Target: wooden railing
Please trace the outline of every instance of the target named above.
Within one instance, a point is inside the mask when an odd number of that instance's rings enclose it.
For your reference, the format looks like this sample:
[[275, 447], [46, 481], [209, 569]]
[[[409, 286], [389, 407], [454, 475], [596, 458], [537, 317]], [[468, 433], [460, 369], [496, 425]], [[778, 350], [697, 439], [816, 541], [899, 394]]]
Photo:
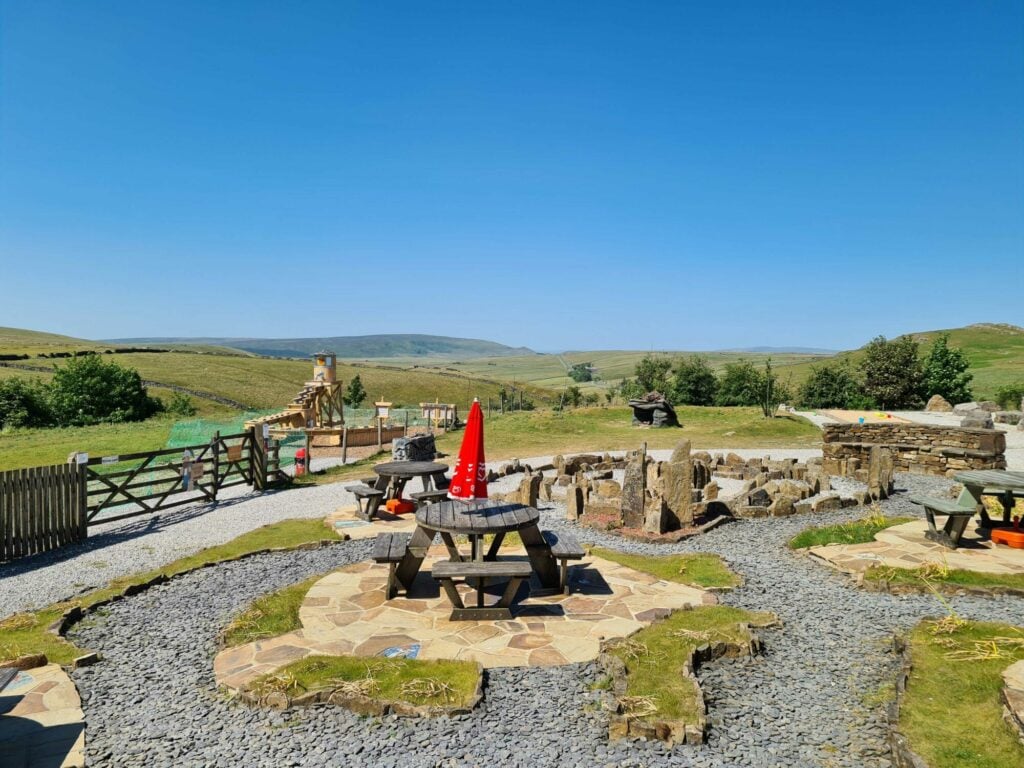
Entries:
[[86, 538], [85, 493], [85, 469], [74, 464], [61, 464], [0, 472], [0, 560], [10, 560], [51, 550]]

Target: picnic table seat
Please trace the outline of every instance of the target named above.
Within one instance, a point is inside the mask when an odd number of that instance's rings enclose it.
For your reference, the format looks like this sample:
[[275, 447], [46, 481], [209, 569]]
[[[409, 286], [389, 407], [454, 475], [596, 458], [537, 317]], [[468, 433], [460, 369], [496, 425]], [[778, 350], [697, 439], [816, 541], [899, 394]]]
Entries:
[[421, 491], [410, 494], [410, 497], [416, 504], [417, 509], [427, 504], [445, 500], [448, 495], [447, 489], [435, 489], [437, 490]]
[[[950, 549], [956, 549], [969, 521], [977, 511], [976, 502], [969, 492], [964, 490], [956, 500], [945, 498], [915, 495], [910, 497], [910, 501], [924, 508], [929, 530], [925, 532], [925, 537]], [[946, 523], [941, 531], [936, 528], [935, 515], [947, 515]]]
[[19, 669], [15, 668], [0, 668], [0, 692], [17, 676]]
[[568, 560], [581, 560], [586, 554], [584, 548], [572, 534], [564, 532], [556, 532], [548, 530], [543, 532], [543, 537], [551, 549], [552, 555], [558, 560], [560, 568], [559, 584], [563, 594], [570, 594], [570, 587], [568, 579]]
[[411, 536], [407, 533], [379, 533], [374, 542], [371, 557], [376, 563], [385, 563], [389, 565], [389, 573], [386, 588], [387, 599], [392, 599], [397, 593], [396, 568], [405, 555]]
[[[432, 576], [440, 582], [453, 606], [450, 620], [496, 620], [511, 619], [510, 606], [522, 582], [530, 577], [532, 570], [531, 562], [518, 560], [468, 561], [449, 561], [438, 561], [432, 567]], [[487, 580], [492, 578], [508, 578], [509, 582], [498, 602], [491, 606], [484, 606], [484, 590]], [[477, 599], [476, 606], [466, 607], [455, 585], [455, 579], [476, 580]]]
[[357, 507], [357, 515], [364, 520], [371, 521], [377, 513], [385, 495], [385, 490], [380, 490], [365, 484], [346, 486], [346, 490], [352, 493], [356, 499]]

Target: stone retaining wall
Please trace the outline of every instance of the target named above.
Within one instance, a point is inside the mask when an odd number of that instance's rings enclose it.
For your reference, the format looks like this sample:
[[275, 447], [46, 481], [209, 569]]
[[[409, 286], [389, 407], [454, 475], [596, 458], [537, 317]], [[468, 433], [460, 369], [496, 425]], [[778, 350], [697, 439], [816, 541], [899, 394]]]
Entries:
[[853, 476], [858, 468], [867, 467], [872, 446], [884, 446], [892, 451], [895, 471], [944, 476], [951, 476], [959, 471], [985, 469], [1005, 469], [1005, 433], [995, 430], [945, 427], [899, 422], [878, 424], [829, 424], [824, 427], [823, 442], [824, 472], [833, 475]]

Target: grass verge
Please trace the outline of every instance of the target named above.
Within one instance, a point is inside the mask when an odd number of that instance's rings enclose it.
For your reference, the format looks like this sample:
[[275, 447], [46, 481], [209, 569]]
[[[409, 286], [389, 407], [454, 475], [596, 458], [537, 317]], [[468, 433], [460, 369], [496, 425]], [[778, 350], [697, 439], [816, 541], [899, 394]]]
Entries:
[[168, 577], [196, 569], [208, 564], [230, 560], [265, 549], [287, 549], [333, 538], [320, 519], [282, 521], [250, 531], [224, 544], [205, 549], [153, 570], [113, 580], [106, 586], [71, 600], [55, 604], [39, 610], [16, 614], [0, 621], [0, 661], [28, 654], [44, 653], [50, 662], [67, 664], [87, 652], [49, 630], [70, 609], [77, 607], [84, 610], [124, 594], [130, 588], [150, 581], [161, 576]]
[[608, 651], [623, 661], [627, 675], [626, 695], [622, 702], [627, 715], [694, 722], [700, 713], [700, 691], [693, 678], [686, 674], [685, 666], [698, 646], [722, 642], [739, 647], [747, 647], [752, 639], [748, 626], [768, 626], [777, 620], [771, 613], [752, 612], [728, 606], [702, 606], [689, 610], [680, 610], [609, 647]]
[[880, 515], [874, 515], [862, 519], [843, 524], [810, 527], [802, 531], [789, 541], [788, 546], [792, 549], [797, 549], [834, 544], [855, 544], [872, 542], [878, 532], [897, 525], [912, 521], [916, 518], [906, 517], [887, 517]]
[[911, 632], [909, 645], [912, 667], [900, 710], [899, 729], [908, 739], [911, 749], [923, 758], [931, 768], [1001, 768], [1024, 764], [1024, 750], [1007, 724], [1002, 720], [1001, 673], [1009, 664], [1024, 658], [1024, 629], [1005, 624], [968, 622], [954, 618], [922, 622]]
[[249, 684], [248, 690], [260, 697], [276, 692], [283, 693], [291, 698], [319, 690], [336, 690], [349, 695], [361, 695], [388, 702], [404, 702], [417, 706], [469, 706], [475, 695], [480, 673], [477, 663], [463, 661], [341, 656], [311, 656], [287, 665], [274, 673], [256, 679]]
[[991, 573], [938, 567], [928, 567], [908, 569], [874, 565], [864, 572], [864, 578], [866, 582], [883, 583], [893, 586], [902, 586], [918, 588], [923, 591], [932, 591], [943, 586], [989, 589], [1011, 589], [1024, 591], [1024, 575]]
[[308, 591], [324, 575], [320, 574], [306, 580], [260, 597], [233, 619], [223, 632], [222, 639], [226, 647], [233, 647], [269, 637], [275, 637], [300, 628], [299, 610]]
[[652, 575], [662, 580], [709, 588], [731, 588], [741, 585], [741, 578], [729, 569], [721, 558], [712, 554], [693, 554], [658, 556], [649, 556], [630, 554], [604, 548], [596, 547], [590, 550], [594, 556]]

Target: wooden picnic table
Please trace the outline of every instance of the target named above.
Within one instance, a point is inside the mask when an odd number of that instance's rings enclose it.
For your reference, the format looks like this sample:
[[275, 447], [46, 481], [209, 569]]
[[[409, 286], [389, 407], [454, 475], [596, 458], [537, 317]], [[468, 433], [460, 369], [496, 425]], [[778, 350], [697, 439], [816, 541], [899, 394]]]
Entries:
[[378, 476], [375, 487], [379, 490], [387, 490], [387, 499], [400, 498], [408, 481], [416, 477], [421, 477], [424, 491], [433, 490], [436, 478], [443, 477], [448, 469], [447, 465], [438, 462], [424, 461], [392, 461], [373, 466], [373, 470]]
[[[538, 525], [540, 516], [537, 509], [521, 504], [492, 500], [448, 500], [423, 506], [416, 514], [417, 527], [410, 540], [405, 554], [396, 571], [396, 580], [408, 590], [416, 578], [426, 554], [436, 535], [440, 535], [453, 562], [481, 562], [494, 561], [507, 533], [518, 532], [529, 557], [532, 569], [537, 575], [543, 588], [557, 590], [560, 586], [557, 562]], [[468, 558], [461, 553], [455, 541], [457, 535], [466, 535], [470, 542], [470, 553]], [[484, 552], [484, 538], [488, 535], [495, 535], [490, 547]]]
[[[977, 470], [957, 473], [954, 478], [957, 482], [961, 483], [974, 499], [981, 519], [980, 528], [1006, 527], [1012, 525], [1011, 515], [1017, 499], [1024, 498], [1024, 472], [1001, 470]], [[991, 519], [983, 503], [983, 496], [997, 497], [1003, 505], [1003, 519], [1001, 523]]]

